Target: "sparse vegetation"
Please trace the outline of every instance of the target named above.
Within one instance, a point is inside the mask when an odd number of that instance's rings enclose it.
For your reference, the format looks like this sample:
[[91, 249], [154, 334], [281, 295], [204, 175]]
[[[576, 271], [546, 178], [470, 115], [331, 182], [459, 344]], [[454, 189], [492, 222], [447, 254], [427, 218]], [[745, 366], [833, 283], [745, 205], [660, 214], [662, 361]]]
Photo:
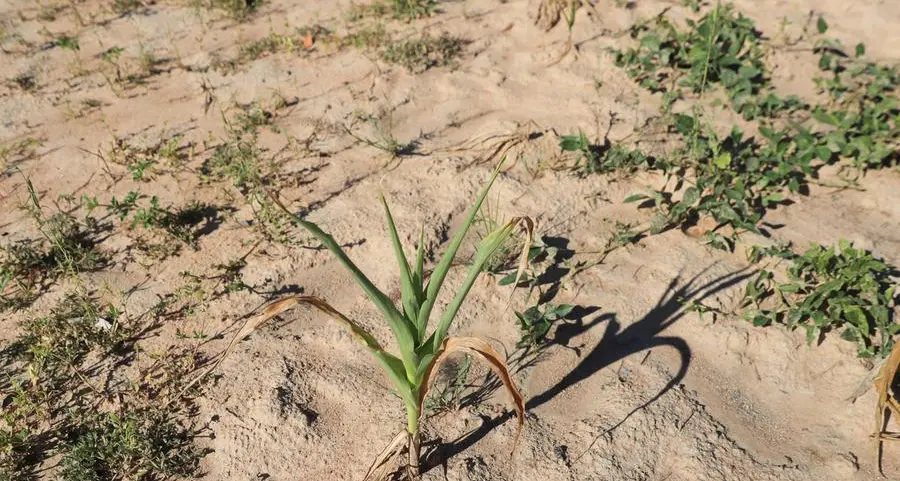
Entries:
[[27, 306], [53, 281], [60, 277], [103, 268], [107, 261], [107, 255], [96, 247], [95, 237], [98, 227], [96, 220], [88, 216], [83, 221], [61, 210], [47, 217], [30, 180], [25, 179], [29, 194], [25, 209], [35, 223], [40, 234], [40, 238], [33, 240], [24, 239], [4, 246], [0, 252], [0, 307], [7, 309]]
[[[445, 2], [438, 0], [357, 0], [286, 6], [257, 0], [105, 0], [15, 4], [0, 20], [0, 51], [10, 67], [0, 82], [4, 118], [0, 130], [0, 279], [0, 481], [178, 480], [217, 476], [258, 479], [310, 478], [305, 454], [322, 454], [322, 436], [381, 436], [361, 423], [406, 418], [405, 427], [376, 458], [365, 480], [417, 481], [421, 463], [428, 477], [491, 479], [503, 476], [494, 437], [521, 433], [526, 405], [514, 384], [523, 381], [538, 417], [524, 447], [544, 463], [539, 476], [558, 481], [580, 470], [606, 479], [679, 476], [649, 452], [624, 465], [617, 462], [649, 425], [673, 425], [692, 434], [675, 438], [674, 452], [697, 439], [713, 440], [687, 460], [700, 477], [719, 463], [756, 468], [766, 480], [788, 470], [807, 475], [809, 459], [759, 464], [723, 436], [715, 413], [703, 412], [694, 392], [665, 393], [681, 384], [691, 362], [716, 357], [715, 373], [734, 375], [734, 390], [699, 390], [701, 396], [741, 394], [766, 405], [818, 396], [824, 409], [841, 408], [838, 396], [820, 394], [868, 368], [861, 386], [877, 387], [876, 440], [897, 440], [900, 315], [896, 241], [892, 238], [900, 144], [900, 72], [884, 46], [851, 42], [852, 35], [889, 39], [878, 21], [865, 33], [842, 18], [834, 31], [816, 14], [685, 0], [658, 6], [615, 0], [601, 16], [596, 0]], [[347, 339], [358, 341], [383, 369], [386, 379], [370, 386], [376, 398], [388, 391], [403, 402], [388, 410], [339, 413], [330, 407], [371, 374], [345, 352]], [[310, 324], [289, 326], [288, 309], [311, 306], [347, 329], [325, 342], [295, 331]], [[400, 233], [383, 194], [387, 236], [372, 235], [371, 205], [361, 205], [377, 191], [392, 192], [412, 230]], [[838, 472], [872, 473], [871, 460], [840, 442], [821, 453]], [[599, 386], [608, 391], [600, 413], [580, 413], [573, 431], [540, 412], [584, 407]], [[784, 427], [811, 435], [802, 452], [816, 452], [825, 436], [856, 436], [858, 431], [799, 426], [793, 420]], [[286, 433], [292, 472], [257, 456]], [[471, 180], [500, 160], [489, 183], [473, 194]], [[801, 367], [803, 391], [781, 390], [799, 375], [769, 366]], [[504, 219], [511, 208], [528, 210], [540, 220], [537, 236], [530, 218]], [[894, 7], [859, 5], [859, 19], [891, 12]], [[595, 71], [602, 54], [611, 54], [620, 72]], [[272, 331], [252, 347], [240, 345], [271, 323]], [[269, 380], [249, 397], [234, 394], [259, 379]], [[597, 24], [584, 33], [573, 29], [585, 14]], [[716, 249], [739, 252], [749, 245], [749, 264]], [[486, 197], [499, 178], [505, 187], [500, 200]], [[617, 34], [609, 26], [650, 14]], [[400, 273], [385, 269], [384, 253], [394, 256]], [[366, 443], [352, 442], [347, 454], [358, 458]], [[301, 344], [312, 348], [297, 357], [284, 350]], [[827, 245], [833, 233], [855, 239]], [[372, 326], [372, 306], [387, 325]], [[485, 333], [491, 342], [452, 333]], [[743, 374], [760, 386], [746, 393]], [[357, 286], [373, 306], [359, 305]], [[502, 412], [507, 392], [516, 408]]]
[[379, 17], [390, 15], [394, 18], [408, 21], [412, 21], [424, 17], [430, 16], [437, 12], [437, 0], [376, 0], [370, 3], [352, 3], [350, 8], [346, 16], [349, 21], [355, 21], [369, 17]]

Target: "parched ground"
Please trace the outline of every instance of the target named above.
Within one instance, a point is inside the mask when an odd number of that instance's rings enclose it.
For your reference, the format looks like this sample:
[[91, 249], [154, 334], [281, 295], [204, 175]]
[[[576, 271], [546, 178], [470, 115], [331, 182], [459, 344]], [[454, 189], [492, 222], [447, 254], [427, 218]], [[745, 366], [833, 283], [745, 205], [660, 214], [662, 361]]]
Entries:
[[[266, 1], [236, 21], [226, 10], [176, 2], [85, 2], [1, 2], [0, 7], [0, 143], [5, 172], [0, 179], [0, 228], [5, 245], [42, 235], [28, 209], [27, 177], [35, 187], [45, 217], [60, 210], [81, 219], [94, 201], [98, 248], [110, 258], [103, 267], [58, 277], [33, 303], [3, 312], [0, 338], [9, 344], [24, 332], [22, 321], [46, 314], [70, 289], [89, 290], [123, 309], [122, 326], [132, 323], [135, 354], [101, 372], [84, 368], [95, 384], [118, 391], [90, 409], [107, 412], [129, 404], [125, 378], [150, 391], [138, 404], [175, 401], [179, 418], [200, 430], [193, 442], [205, 450], [196, 473], [208, 479], [361, 479], [373, 458], [403, 425], [402, 406], [368, 355], [347, 333], [312, 310], [299, 309], [247, 339], [183, 402], [183, 384], [225, 346], [240, 319], [281, 293], [298, 292], [323, 296], [389, 346], [390, 330], [330, 254], [286, 221], [261, 192], [273, 189], [287, 206], [315, 221], [342, 243], [363, 271], [392, 296], [399, 296], [399, 279], [377, 195], [385, 193], [406, 246], [417, 244], [420, 225], [433, 264], [502, 153], [510, 158], [487, 202], [500, 218], [523, 214], [537, 219], [538, 231], [566, 251], [556, 302], [578, 306], [568, 322], [558, 324], [538, 357], [513, 364], [529, 410], [518, 447], [509, 455], [515, 430], [504, 393], [488, 389], [484, 401], [432, 417], [425, 428], [445, 462], [423, 475], [433, 480], [870, 480], [879, 477], [872, 439], [875, 392], [847, 401], [875, 364], [857, 358], [855, 346], [831, 332], [809, 347], [802, 330], [755, 326], [736, 315], [700, 315], [688, 308], [693, 301], [728, 312], [739, 308], [745, 284], [756, 272], [743, 250], [774, 239], [745, 233], [734, 252], [712, 248], [680, 228], [671, 229], [610, 252], [599, 264], [574, 274], [577, 266], [597, 260], [619, 223], [645, 224], [653, 214], [621, 200], [666, 182], [658, 173], [574, 175], [572, 155], [560, 155], [558, 136], [583, 131], [590, 139], [634, 146], [663, 158], [679, 142], [671, 132], [655, 128], [663, 98], [640, 87], [616, 64], [609, 49], [632, 45], [626, 29], [664, 11], [677, 20], [697, 15], [675, 1], [595, 2], [594, 12], [579, 8], [568, 50], [565, 18], [547, 32], [535, 24], [537, 1], [440, 1], [435, 14], [408, 21], [377, 16], [349, 2]], [[866, 171], [853, 189], [832, 187], [839, 175], [825, 168], [820, 184], [764, 215], [771, 235], [799, 247], [847, 239], [900, 266], [900, 174], [895, 168]], [[807, 48], [788, 45], [818, 14], [829, 20], [829, 34], [849, 45], [863, 42], [871, 59], [893, 64], [900, 38], [900, 2], [740, 1], [734, 7], [752, 20], [773, 48], [766, 58], [776, 90], [814, 101], [816, 58]], [[506, 310], [510, 290], [488, 275], [478, 280], [452, 332], [483, 337], [512, 354], [521, 335], [511, 310], [523, 310], [521, 293]], [[390, 43], [422, 36], [458, 39], [459, 56], [437, 52], [434, 66], [403, 67], [381, 55]], [[758, 128], [726, 107], [702, 100], [710, 120], [724, 133], [735, 123], [752, 133]], [[57, 477], [68, 438], [38, 455], [36, 478]], [[139, 215], [153, 199], [171, 213], [193, 206], [189, 220]], [[887, 446], [883, 456], [886, 475], [900, 476], [899, 446]], [[157, 369], [166, 352], [198, 363], [162, 373]], [[122, 219], [113, 206], [134, 191], [143, 196]], [[457, 267], [448, 276], [451, 287], [461, 282], [465, 270]], [[476, 388], [484, 383], [480, 366], [468, 378]], [[21, 365], [3, 361], [4, 370], [17, 377]], [[240, 161], [221, 167], [228, 150]]]

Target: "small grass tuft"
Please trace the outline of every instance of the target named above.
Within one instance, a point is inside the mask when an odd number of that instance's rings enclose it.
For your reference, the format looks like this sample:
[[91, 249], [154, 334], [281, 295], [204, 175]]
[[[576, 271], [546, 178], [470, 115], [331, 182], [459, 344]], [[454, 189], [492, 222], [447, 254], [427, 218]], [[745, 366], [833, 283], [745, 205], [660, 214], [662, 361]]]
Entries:
[[191, 434], [178, 422], [162, 411], [135, 412], [95, 414], [82, 424], [77, 432], [71, 434], [62, 450], [60, 478], [64, 481], [115, 481], [144, 478], [148, 473], [153, 473], [153, 479], [174, 479], [192, 477], [197, 473], [202, 451], [193, 445]]
[[398, 41], [388, 44], [380, 56], [387, 62], [400, 65], [414, 73], [421, 73], [431, 68], [455, 65], [456, 59], [462, 54], [464, 45], [468, 42], [460, 38], [444, 33], [437, 37], [433, 37], [426, 33], [418, 38]]

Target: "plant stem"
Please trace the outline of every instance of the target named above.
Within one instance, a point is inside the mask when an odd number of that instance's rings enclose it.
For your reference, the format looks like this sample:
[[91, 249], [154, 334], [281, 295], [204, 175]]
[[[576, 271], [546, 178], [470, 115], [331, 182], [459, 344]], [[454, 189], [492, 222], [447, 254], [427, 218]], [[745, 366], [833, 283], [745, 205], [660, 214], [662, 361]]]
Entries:
[[[406, 406], [407, 416], [407, 431], [412, 435], [417, 435], [418, 431], [419, 413], [417, 406], [408, 405]], [[414, 393], [416, 399], [419, 393]]]

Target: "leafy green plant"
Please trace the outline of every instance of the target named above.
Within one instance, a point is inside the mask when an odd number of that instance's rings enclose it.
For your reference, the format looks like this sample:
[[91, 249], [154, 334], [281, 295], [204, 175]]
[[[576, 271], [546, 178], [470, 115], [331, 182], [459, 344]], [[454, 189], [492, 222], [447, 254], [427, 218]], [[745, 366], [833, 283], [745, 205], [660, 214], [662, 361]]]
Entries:
[[814, 245], [800, 256], [785, 248], [754, 248], [750, 254], [751, 261], [773, 258], [789, 262], [786, 279], [780, 280], [772, 270], [764, 269], [746, 286], [744, 304], [748, 309], [746, 317], [758, 326], [781, 324], [790, 329], [804, 328], [808, 343], [816, 341], [821, 335], [831, 330], [841, 329], [841, 338], [856, 343], [859, 357], [887, 356], [900, 330], [900, 324], [894, 319], [896, 304], [896, 269], [873, 257], [871, 253], [854, 247], [847, 241], [842, 240], [837, 248]]
[[553, 324], [569, 315], [574, 308], [574, 305], [564, 304], [557, 304], [547, 304], [531, 306], [523, 312], [515, 312], [517, 323], [522, 333], [522, 337], [517, 345], [520, 348], [537, 348], [543, 344]]
[[[820, 155], [811, 136], [790, 138], [784, 131], [776, 131], [764, 127], [760, 130], [768, 142], [764, 147], [749, 139], [735, 126], [726, 137], [721, 137], [711, 128], [702, 124], [698, 117], [677, 113], [674, 127], [689, 143], [681, 153], [684, 161], [665, 167], [666, 174], [682, 183], [687, 179], [690, 185], [681, 192], [681, 198], [676, 200], [670, 193], [663, 191], [628, 196], [624, 202], [649, 201], [658, 208], [649, 228], [650, 234], [656, 234], [675, 226], [687, 227], [694, 224], [702, 217], [708, 216], [715, 220], [717, 226], [703, 234], [713, 247], [732, 249], [739, 231], [759, 232], [757, 225], [766, 211], [784, 201], [784, 191], [798, 193], [815, 171], [813, 161]], [[731, 231], [723, 234], [718, 231], [727, 225]]]
[[310, 305], [325, 313], [348, 329], [366, 347], [379, 363], [406, 407], [407, 426], [377, 459], [367, 475], [367, 479], [378, 479], [404, 450], [409, 455], [410, 477], [418, 474], [420, 447], [420, 422], [424, 402], [431, 386], [433, 375], [450, 354], [461, 351], [477, 355], [485, 360], [502, 381], [514, 400], [520, 428], [523, 422], [524, 403], [512, 381], [504, 360], [488, 343], [475, 338], [449, 337], [448, 332], [461, 306], [488, 260], [521, 223], [532, 226], [528, 218], [514, 218], [484, 238], [478, 247], [465, 279], [441, 316], [437, 326], [431, 333], [427, 332], [430, 317], [450, 267], [490, 188], [499, 172], [499, 166], [469, 212], [461, 228], [453, 238], [447, 250], [426, 281], [424, 265], [424, 243], [420, 240], [414, 263], [408, 262], [386, 201], [382, 198], [389, 232], [400, 269], [401, 301], [400, 309], [360, 271], [335, 240], [310, 221], [297, 217], [296, 222], [319, 240], [351, 274], [353, 278], [384, 317], [392, 332], [399, 350], [399, 356], [387, 352], [367, 330], [335, 309], [324, 300], [313, 296], [294, 295], [270, 304], [259, 317], [249, 320], [236, 335], [222, 357], [228, 354], [235, 343], [250, 334], [268, 320], [297, 305]]
[[732, 4], [718, 4], [698, 21], [687, 19], [687, 30], [681, 30], [665, 16], [659, 16], [653, 21], [632, 26], [631, 37], [638, 41], [638, 46], [614, 52], [616, 64], [624, 69], [642, 86], [655, 92], [667, 92], [675, 95], [668, 98], [670, 102], [679, 96], [682, 89], [702, 95], [709, 84], [720, 85], [727, 93], [733, 108], [747, 119], [773, 115], [778, 112], [801, 107], [803, 103], [794, 96], [783, 98], [776, 95], [771, 88], [763, 58], [765, 54], [753, 21], [736, 12]]
[[618, 172], [632, 173], [642, 168], [648, 167], [652, 164], [651, 159], [638, 149], [633, 150], [617, 145], [593, 145], [582, 131], [575, 135], [567, 135], [561, 136], [559, 146], [562, 151], [576, 153], [577, 157], [573, 168], [584, 174], [602, 174]]
[[[836, 39], [818, 38], [813, 48], [819, 55], [819, 68], [829, 76], [815, 78], [818, 89], [830, 99], [811, 110], [813, 118], [825, 125], [825, 131], [818, 135], [820, 148], [829, 152], [835, 157], [850, 159], [852, 166], [861, 171], [896, 165], [900, 157], [897, 153], [900, 148], [900, 104], [897, 99], [897, 90], [900, 83], [900, 72], [894, 65], [881, 65], [865, 59], [865, 45], [857, 43], [852, 56]], [[820, 17], [817, 23], [819, 34], [827, 32], [827, 23]]]
[[[116, 216], [121, 222], [127, 222], [130, 229], [140, 228], [157, 230], [195, 249], [198, 235], [197, 228], [200, 223], [208, 217], [207, 211], [211, 210], [211, 206], [194, 201], [180, 208], [161, 207], [157, 196], [148, 197], [137, 191], [130, 191], [120, 200], [113, 196], [106, 208], [109, 213]], [[87, 207], [89, 211], [99, 206], [96, 199], [87, 199]]]
[[398, 41], [388, 44], [381, 54], [382, 59], [388, 62], [400, 65], [414, 73], [421, 73], [434, 67], [452, 66], [457, 57], [461, 55], [466, 41], [443, 32], [439, 37], [433, 37], [426, 33], [417, 38]]

